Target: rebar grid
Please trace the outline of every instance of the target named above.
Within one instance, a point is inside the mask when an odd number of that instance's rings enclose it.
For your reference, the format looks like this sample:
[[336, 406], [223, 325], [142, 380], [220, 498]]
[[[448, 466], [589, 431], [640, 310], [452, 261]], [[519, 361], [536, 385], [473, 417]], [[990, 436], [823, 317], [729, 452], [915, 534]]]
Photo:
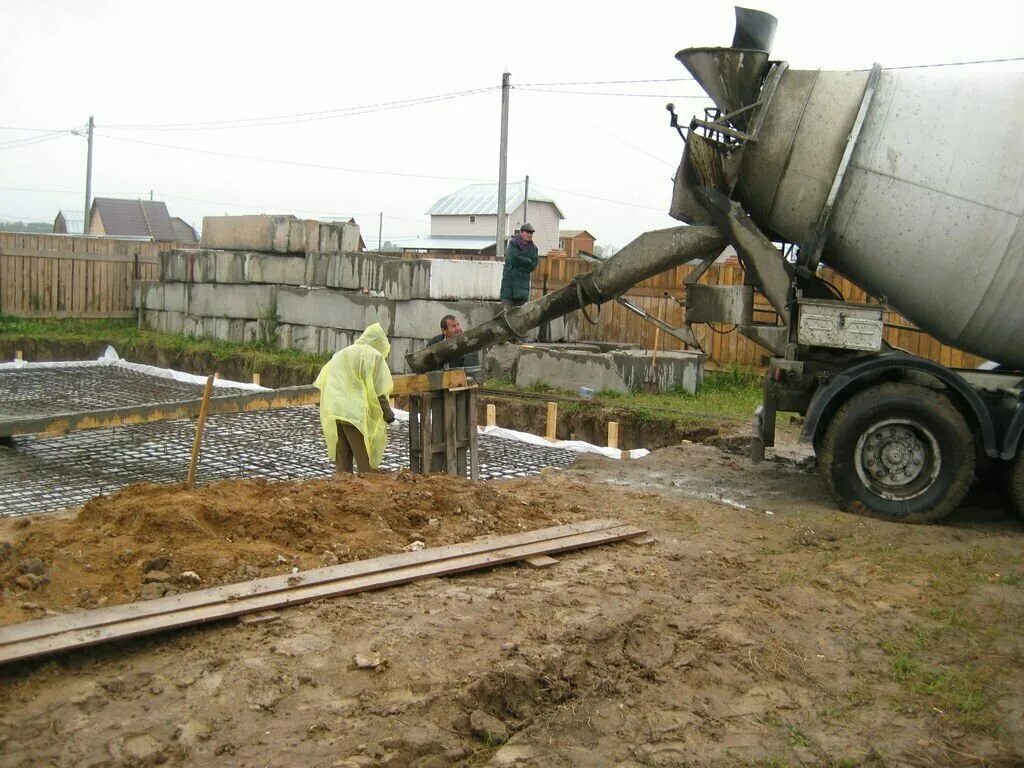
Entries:
[[[182, 482], [186, 475], [195, 426], [191, 420], [177, 420], [71, 433], [61, 437], [17, 437], [0, 446], [0, 516], [12, 516], [55, 511], [80, 505], [91, 498], [137, 482]], [[277, 480], [328, 477], [334, 469], [326, 454], [317, 407], [305, 406], [248, 413], [213, 415], [207, 422], [197, 476], [197, 484], [233, 477], [255, 477]], [[576, 454], [564, 449], [533, 446], [494, 436], [479, 436], [480, 479], [521, 477], [538, 474], [545, 466], [564, 467], [572, 463]], [[382, 467], [391, 471], [408, 467], [408, 423], [399, 421], [389, 430], [388, 445]]]
[[[0, 371], [0, 420], [17, 417], [42, 417], [63, 413], [93, 411], [107, 408], [156, 404], [201, 397], [204, 386], [149, 375], [113, 365], [83, 365], [66, 367], [13, 369]], [[214, 393], [219, 395], [241, 394], [248, 390], [218, 387]]]

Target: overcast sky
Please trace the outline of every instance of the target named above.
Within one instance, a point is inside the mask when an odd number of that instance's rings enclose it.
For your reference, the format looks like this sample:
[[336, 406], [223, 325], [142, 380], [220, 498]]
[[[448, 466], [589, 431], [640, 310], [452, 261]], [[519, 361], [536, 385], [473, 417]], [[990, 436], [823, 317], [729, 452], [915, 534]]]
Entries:
[[[497, 181], [501, 72], [511, 72], [509, 179], [531, 176], [531, 183], [557, 201], [570, 228], [587, 228], [603, 244], [623, 245], [642, 231], [674, 224], [665, 212], [683, 142], [668, 126], [664, 105], [672, 100], [686, 117], [708, 104], [673, 56], [683, 46], [729, 45], [733, 30], [733, 3], [712, 1], [667, 3], [445, 2], [138, 2], [3, 0], [0, 11], [0, 217], [52, 221], [60, 208], [83, 209], [86, 141], [73, 135], [10, 130], [16, 128], [59, 130], [82, 126], [95, 115], [93, 195], [164, 199], [171, 212], [199, 226], [203, 216], [227, 213], [292, 213], [306, 217], [355, 216], [370, 247], [377, 242], [377, 213], [383, 211], [383, 238], [405, 243], [429, 230], [425, 212], [436, 199], [474, 181]], [[1024, 3], [977, 0], [969, 3], [777, 1], [747, 4], [779, 17], [773, 55], [796, 68], [851, 69], [1024, 56]], [[488, 90], [412, 106], [362, 107], [479, 89]], [[241, 155], [257, 161], [185, 150]], [[997, 68], [1024, 69], [1020, 61]], [[577, 85], [568, 83], [659, 81]]]

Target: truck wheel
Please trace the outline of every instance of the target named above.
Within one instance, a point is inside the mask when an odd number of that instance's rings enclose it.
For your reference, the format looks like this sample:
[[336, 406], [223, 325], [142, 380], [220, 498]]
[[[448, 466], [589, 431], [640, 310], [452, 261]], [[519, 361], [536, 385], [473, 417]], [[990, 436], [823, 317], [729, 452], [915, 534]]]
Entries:
[[1009, 473], [1009, 494], [1011, 503], [1019, 516], [1024, 520], [1024, 446], [1022, 446], [1011, 466]]
[[964, 418], [944, 395], [926, 388], [902, 383], [884, 383], [855, 395], [839, 409], [830, 422], [821, 445], [819, 459], [824, 476], [841, 508], [847, 511], [899, 522], [920, 523], [942, 520], [957, 508], [966, 494], [973, 476], [975, 461], [973, 436]]

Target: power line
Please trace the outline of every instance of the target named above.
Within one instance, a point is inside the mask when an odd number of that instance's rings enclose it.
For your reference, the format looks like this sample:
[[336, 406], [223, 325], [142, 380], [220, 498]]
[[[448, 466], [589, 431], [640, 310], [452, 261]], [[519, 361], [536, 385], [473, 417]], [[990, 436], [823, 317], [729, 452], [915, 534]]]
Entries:
[[1004, 63], [1024, 61], [1024, 56], [1020, 57], [1013, 57], [979, 60], [963, 61], [940, 63], [932, 63], [887, 67], [883, 67], [884, 70], [897, 70], [941, 67], [964, 66], [981, 64]]
[[5, 126], [0, 126], [0, 130], [5, 130], [29, 132], [54, 133], [61, 133], [69, 129], [57, 129], [47, 128], [27, 127]]
[[[348, 211], [343, 214], [320, 209], [297, 208], [286, 205], [269, 205], [197, 198], [164, 192], [159, 192], [158, 196], [166, 199], [254, 209], [266, 211], [271, 210], [285, 210], [313, 214], [326, 217], [335, 216], [340, 217], [344, 215], [369, 217], [378, 216], [380, 212], [370, 212]], [[0, 187], [0, 191], [11, 191], [35, 193], [77, 195], [81, 194], [81, 190], [46, 189], [11, 187]], [[107, 191], [105, 195], [136, 197], [144, 197], [149, 192], [129, 191]], [[419, 218], [407, 217], [385, 213], [383, 218], [425, 224], [425, 219]]]
[[50, 219], [43, 219], [0, 213], [0, 219], [9, 222], [18, 221], [36, 223], [49, 223], [53, 221]]
[[598, 124], [591, 121], [587, 121], [588, 124], [610, 137], [615, 139], [638, 152], [660, 163], [669, 167], [675, 168], [676, 164], [671, 163], [622, 137], [617, 134]]
[[551, 93], [573, 95], [604, 96], [648, 98], [671, 99], [701, 99], [710, 101], [710, 99], [706, 94], [700, 95], [675, 95], [610, 92], [592, 91], [564, 90], [545, 88], [538, 88], [522, 86], [512, 86], [518, 90], [536, 92]]
[[131, 143], [199, 154], [224, 157], [233, 159], [284, 165], [322, 170], [327, 170], [351, 173], [397, 177], [437, 180], [487, 182], [491, 180], [477, 177], [460, 177], [411, 173], [370, 169], [360, 169], [296, 161], [246, 155], [140, 140], [106, 134], [102, 134], [105, 138], [116, 141]]
[[584, 81], [566, 82], [546, 82], [526, 83], [518, 84], [518, 87], [536, 87], [559, 86], [593, 85], [657, 83], [693, 81], [693, 77], [681, 77], [679, 78], [645, 79], [627, 80]]
[[405, 108], [446, 101], [495, 90], [496, 86], [486, 87], [413, 98], [311, 112], [294, 113], [260, 117], [184, 123], [146, 124], [114, 124], [100, 126], [108, 129], [127, 130], [155, 130], [159, 131], [180, 130], [213, 130], [237, 128], [264, 127], [362, 115]]
[[650, 206], [618, 200], [602, 197], [545, 184], [536, 186], [542, 186], [548, 189], [572, 195], [595, 200], [629, 207], [656, 211], [664, 213], [664, 208]]
[[71, 133], [67, 131], [58, 132], [58, 133], [13, 141], [0, 144], [0, 151], [12, 149], [16, 149], [33, 145], [47, 142], [68, 136]]

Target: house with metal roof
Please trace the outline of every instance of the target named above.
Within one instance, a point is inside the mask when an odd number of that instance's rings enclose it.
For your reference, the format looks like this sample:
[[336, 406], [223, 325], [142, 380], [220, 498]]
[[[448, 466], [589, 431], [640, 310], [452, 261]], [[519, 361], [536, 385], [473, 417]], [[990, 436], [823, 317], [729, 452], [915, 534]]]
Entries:
[[[499, 188], [497, 184], [472, 184], [440, 199], [426, 212], [431, 218], [431, 237], [417, 240], [416, 250], [432, 250], [431, 241], [447, 246], [442, 250], [451, 250], [453, 237], [487, 242], [493, 249], [496, 237]], [[525, 183], [517, 182], [506, 185], [507, 237], [513, 236], [526, 220], [535, 227], [534, 241], [542, 255], [555, 248], [559, 239], [559, 224], [564, 215], [553, 199], [531, 188], [527, 202]]]
[[60, 210], [54, 222], [53, 231], [56, 234], [84, 234], [84, 223], [82, 211]]

